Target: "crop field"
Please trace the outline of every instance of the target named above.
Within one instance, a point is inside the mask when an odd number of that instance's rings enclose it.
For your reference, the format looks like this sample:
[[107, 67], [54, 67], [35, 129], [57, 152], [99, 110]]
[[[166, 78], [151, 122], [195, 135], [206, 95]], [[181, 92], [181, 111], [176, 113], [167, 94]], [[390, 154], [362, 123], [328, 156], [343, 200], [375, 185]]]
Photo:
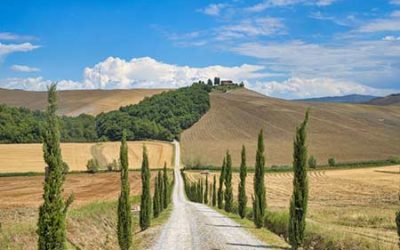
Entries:
[[[88, 160], [94, 158], [98, 160], [101, 167], [105, 169], [108, 164], [112, 163], [114, 159], [119, 159], [119, 152], [120, 142], [103, 142], [101, 143], [62, 143], [61, 147], [63, 159], [69, 166], [70, 171], [85, 171]], [[15, 172], [44, 172], [44, 163], [43, 159], [42, 144], [0, 144], [0, 173]], [[143, 145], [146, 145], [148, 152], [150, 167], [157, 168], [163, 167], [165, 161], [169, 168], [173, 160], [174, 150], [173, 145], [167, 142], [151, 141], [136, 141], [132, 142], [128, 142], [129, 166], [132, 170], [140, 168], [142, 159], [142, 151]]]
[[[339, 237], [349, 236], [371, 241], [385, 249], [396, 249], [396, 227], [394, 221], [395, 212], [400, 205], [398, 199], [400, 187], [400, 166], [390, 166], [388, 167], [370, 168], [360, 169], [315, 171], [309, 172], [309, 182], [310, 190], [308, 220], [310, 224], [319, 225], [330, 230]], [[269, 210], [279, 211], [288, 209], [292, 188], [292, 173], [275, 173], [267, 174], [265, 181], [267, 196], [267, 204]], [[248, 196], [248, 206], [251, 207], [251, 195], [253, 191], [253, 174], [249, 173], [246, 188]], [[235, 198], [237, 195], [239, 177], [238, 173], [233, 173], [233, 187]], [[187, 176], [192, 180], [199, 178], [200, 172], [188, 171]], [[217, 174], [213, 171], [210, 176]]]
[[211, 108], [197, 123], [182, 133], [181, 138], [182, 154], [184, 163], [194, 165], [209, 165], [220, 166], [225, 152], [229, 150], [232, 156], [233, 166], [240, 166], [240, 152], [242, 144], [246, 146], [249, 166], [254, 164], [258, 132], [262, 127], [264, 130], [267, 165], [289, 165], [292, 161], [293, 141], [295, 129], [304, 118], [304, 112], [311, 107], [308, 134], [309, 154], [315, 156], [319, 164], [327, 164], [327, 160], [333, 156], [338, 162], [381, 160], [400, 155], [400, 106], [385, 106], [326, 103], [308, 103], [292, 101], [268, 97], [246, 89], [239, 89], [225, 93], [215, 92], [210, 94]]

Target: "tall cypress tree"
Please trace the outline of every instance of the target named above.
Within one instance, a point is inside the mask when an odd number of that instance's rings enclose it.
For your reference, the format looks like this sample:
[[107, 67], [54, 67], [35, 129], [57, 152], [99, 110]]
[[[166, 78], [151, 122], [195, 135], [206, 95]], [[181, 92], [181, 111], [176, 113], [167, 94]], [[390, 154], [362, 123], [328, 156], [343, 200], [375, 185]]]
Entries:
[[153, 217], [156, 218], [159, 216], [160, 212], [160, 202], [159, 185], [158, 176], [156, 176], [154, 180], [154, 187], [153, 204]]
[[132, 223], [131, 206], [129, 198], [130, 196], [130, 187], [128, 173], [129, 173], [128, 158], [128, 148], [126, 140], [126, 131], [123, 131], [122, 139], [120, 149], [120, 154], [121, 172], [120, 176], [121, 184], [121, 191], [118, 202], [118, 216], [117, 229], [118, 239], [119, 245], [121, 250], [128, 250], [132, 243]]
[[66, 238], [66, 216], [69, 205], [73, 202], [73, 196], [71, 195], [65, 203], [63, 197], [63, 186], [65, 179], [65, 165], [62, 159], [60, 144], [60, 138], [59, 121], [56, 115], [57, 105], [56, 84], [51, 84], [48, 90], [48, 103], [45, 128], [43, 135], [43, 144], [44, 160], [47, 165], [46, 175], [44, 184], [43, 203], [39, 208], [38, 229], [37, 227], [38, 241], [38, 250], [52, 250], [54, 249], [61, 250], [66, 248], [65, 242]]
[[140, 224], [141, 230], [145, 230], [146, 229], [150, 226], [151, 214], [151, 209], [152, 201], [151, 203], [150, 184], [150, 174], [148, 158], [147, 154], [147, 150], [145, 146], [143, 146], [143, 157], [141, 169], [142, 191], [140, 209]]
[[263, 220], [265, 215], [266, 201], [266, 196], [264, 180], [265, 170], [264, 142], [263, 130], [261, 128], [258, 138], [258, 144], [256, 156], [256, 162], [254, 178], [254, 193], [253, 208], [254, 222], [257, 228], [261, 228], [263, 225]]
[[307, 133], [306, 131], [309, 118], [309, 111], [307, 111], [304, 120], [299, 127], [296, 128], [296, 136], [293, 145], [294, 149], [293, 158], [293, 169], [294, 173], [293, 182], [293, 191], [290, 203], [290, 215], [288, 231], [289, 235], [289, 241], [293, 249], [297, 249], [303, 245], [304, 239], [304, 235], [306, 224], [306, 219], [308, 199], [308, 189], [307, 166], [307, 148], [306, 143]]
[[158, 189], [159, 193], [158, 196], [159, 210], [161, 213], [164, 209], [164, 202], [167, 202], [165, 201], [164, 200], [164, 183], [162, 173], [161, 171], [158, 171]]
[[233, 199], [232, 180], [232, 163], [231, 156], [228, 151], [226, 154], [226, 159], [225, 174], [225, 191], [224, 195], [225, 199], [225, 211], [227, 212], [231, 212], [233, 207]]
[[204, 199], [203, 199], [205, 204], [208, 204], [208, 192], [209, 194], [208, 185], [209, 187], [208, 182], [208, 174], [206, 177], [205, 186]]
[[217, 204], [216, 193], [216, 175], [214, 175], [213, 180], [212, 195], [212, 206], [214, 206], [214, 208]]
[[238, 188], [238, 193], [239, 191], [238, 198], [238, 209], [239, 214], [242, 219], [246, 216], [247, 199], [246, 192], [246, 179], [247, 175], [246, 156], [246, 150], [244, 144], [242, 147], [241, 156], [240, 175], [240, 182]]
[[163, 174], [163, 185], [164, 189], [163, 190], [163, 207], [164, 209], [168, 207], [169, 201], [169, 191], [170, 193], [168, 179], [167, 168], [166, 163], [164, 163]]
[[225, 170], [225, 166], [226, 162], [225, 161], [225, 156], [223, 162], [220, 173], [219, 180], [219, 185], [217, 199], [218, 197], [218, 208], [221, 209], [223, 208], [223, 204], [224, 194], [223, 187], [225, 176], [224, 177]]

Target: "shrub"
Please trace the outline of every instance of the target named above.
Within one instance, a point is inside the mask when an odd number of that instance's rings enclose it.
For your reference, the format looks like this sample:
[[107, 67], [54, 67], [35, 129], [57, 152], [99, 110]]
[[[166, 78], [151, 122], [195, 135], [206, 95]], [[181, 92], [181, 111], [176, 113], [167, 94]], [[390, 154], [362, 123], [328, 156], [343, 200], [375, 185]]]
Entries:
[[94, 173], [98, 172], [99, 168], [99, 164], [97, 160], [98, 159], [90, 159], [87, 163], [86, 167], [88, 172], [90, 173]]
[[334, 167], [336, 164], [335, 158], [329, 158], [328, 160], [328, 164], [330, 167]]
[[400, 156], [393, 156], [388, 159], [390, 163], [396, 164], [400, 164]]
[[313, 169], [317, 168], [317, 161], [315, 157], [311, 155], [308, 160], [308, 166], [309, 168], [313, 168]]

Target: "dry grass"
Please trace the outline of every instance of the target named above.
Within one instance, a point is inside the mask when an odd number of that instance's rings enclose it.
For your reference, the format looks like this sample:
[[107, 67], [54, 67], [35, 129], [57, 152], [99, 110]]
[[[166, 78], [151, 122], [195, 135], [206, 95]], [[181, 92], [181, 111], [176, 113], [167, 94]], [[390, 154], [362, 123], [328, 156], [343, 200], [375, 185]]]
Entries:
[[[369, 240], [380, 246], [384, 246], [384, 249], [396, 249], [396, 235], [394, 219], [395, 211], [399, 208], [398, 193], [400, 189], [400, 166], [389, 166], [391, 167], [368, 168], [364, 169], [317, 171], [309, 173], [309, 180], [310, 190], [308, 219], [311, 224], [330, 230], [332, 235], [336, 234], [340, 237], [354, 236], [363, 240]], [[288, 209], [292, 186], [292, 173], [272, 173], [266, 175], [267, 199], [268, 208], [275, 211]], [[253, 189], [253, 174], [249, 174], [247, 180], [247, 193], [250, 199]], [[234, 193], [236, 198], [239, 179], [238, 174], [234, 172], [233, 181]], [[199, 178], [199, 172], [188, 172], [188, 179]]]
[[254, 164], [257, 139], [257, 135], [260, 129], [264, 127], [266, 150], [267, 165], [278, 164], [290, 164], [292, 160], [292, 144], [296, 126], [304, 119], [304, 114], [307, 108], [311, 106], [311, 115], [309, 131], [309, 153], [316, 156], [319, 163], [326, 164], [328, 158], [335, 157], [337, 161], [353, 161], [386, 159], [395, 155], [400, 155], [400, 106], [384, 106], [324, 103], [302, 103], [267, 97], [243, 88], [226, 93], [211, 93], [211, 110], [189, 129], [183, 132], [181, 139], [183, 162], [188, 163], [194, 163], [209, 164], [219, 166], [222, 162], [222, 158], [226, 150], [231, 150], [234, 166], [239, 166], [240, 160], [240, 151], [243, 143], [247, 148], [249, 165]]
[[[69, 165], [70, 171], [85, 171], [88, 160], [95, 158], [99, 161], [101, 166], [105, 168], [107, 164], [111, 163], [115, 159], [119, 159], [119, 152], [120, 142], [105, 142], [103, 143], [63, 143], [61, 146], [62, 150], [63, 160]], [[42, 144], [0, 144], [0, 173], [15, 172], [44, 172], [44, 165], [42, 149]], [[142, 159], [142, 146], [147, 145], [150, 167], [157, 168], [163, 167], [165, 161], [169, 168], [173, 160], [174, 152], [174, 148], [172, 144], [166, 142], [156, 141], [136, 141], [134, 142], [128, 142], [129, 155], [129, 165], [131, 169], [135, 169], [140, 168]]]
[[[119, 107], [137, 103], [146, 97], [166, 91], [166, 89], [130, 89], [128, 90], [71, 90], [59, 91], [59, 114], [71, 116], [76, 116], [83, 113], [94, 115], [104, 112], [118, 109]], [[35, 110], [44, 110], [47, 103], [47, 92], [16, 90], [0, 89], [0, 103], [18, 107], [24, 107]]]

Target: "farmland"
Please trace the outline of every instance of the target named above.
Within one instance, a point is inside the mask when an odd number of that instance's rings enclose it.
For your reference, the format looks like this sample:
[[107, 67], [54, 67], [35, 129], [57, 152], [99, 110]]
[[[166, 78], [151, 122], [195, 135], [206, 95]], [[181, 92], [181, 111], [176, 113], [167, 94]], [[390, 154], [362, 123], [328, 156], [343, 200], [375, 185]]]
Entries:
[[[63, 159], [69, 166], [69, 171], [85, 171], [88, 160], [94, 158], [98, 160], [101, 167], [106, 168], [106, 165], [112, 163], [114, 159], [118, 160], [120, 142], [103, 142], [101, 143], [62, 143], [61, 147]], [[42, 149], [42, 144], [0, 144], [0, 173], [23, 172], [44, 172], [44, 165]], [[154, 168], [162, 168], [165, 161], [170, 168], [173, 158], [173, 154], [174, 150], [173, 145], [167, 142], [151, 141], [136, 141], [134, 142], [128, 142], [129, 153], [129, 162], [130, 168], [135, 169], [140, 168], [142, 159], [142, 148], [144, 144], [147, 147], [149, 156], [150, 166]]]
[[267, 165], [289, 165], [292, 160], [292, 144], [295, 128], [304, 117], [304, 113], [307, 108], [311, 108], [309, 132], [308, 131], [309, 154], [315, 156], [319, 164], [327, 164], [328, 158], [332, 157], [341, 162], [387, 159], [392, 156], [400, 155], [400, 107], [395, 105], [391, 106], [382, 106], [355, 104], [311, 103], [297, 102], [268, 97], [246, 89], [238, 89], [226, 93], [216, 92], [210, 94], [211, 107], [207, 114], [191, 127], [183, 132], [181, 136], [182, 154], [184, 163], [192, 165], [209, 165], [220, 166], [222, 162], [222, 155], [228, 150], [232, 153], [233, 166], [239, 166], [240, 149], [242, 144], [246, 146], [249, 157], [248, 165], [253, 165], [256, 147], [257, 135], [260, 129], [264, 128]]
[[[336, 237], [345, 242], [350, 238], [363, 242], [369, 241], [374, 247], [379, 246], [383, 249], [396, 249], [396, 236], [394, 218], [395, 211], [399, 208], [398, 197], [400, 173], [400, 165], [387, 167], [344, 170], [329, 170], [309, 172], [309, 179], [310, 191], [308, 220], [310, 225], [323, 228], [331, 232], [332, 237]], [[267, 207], [273, 211], [287, 211], [292, 187], [292, 173], [275, 173], [267, 174], [265, 181], [267, 196]], [[247, 178], [247, 184], [246, 188], [249, 199], [248, 206], [251, 207], [251, 195], [253, 191], [253, 174], [249, 174]], [[236, 198], [239, 179], [238, 172], [233, 174], [233, 190]], [[194, 180], [200, 176], [199, 172], [187, 171], [188, 179]], [[217, 174], [213, 171], [212, 175]]]

